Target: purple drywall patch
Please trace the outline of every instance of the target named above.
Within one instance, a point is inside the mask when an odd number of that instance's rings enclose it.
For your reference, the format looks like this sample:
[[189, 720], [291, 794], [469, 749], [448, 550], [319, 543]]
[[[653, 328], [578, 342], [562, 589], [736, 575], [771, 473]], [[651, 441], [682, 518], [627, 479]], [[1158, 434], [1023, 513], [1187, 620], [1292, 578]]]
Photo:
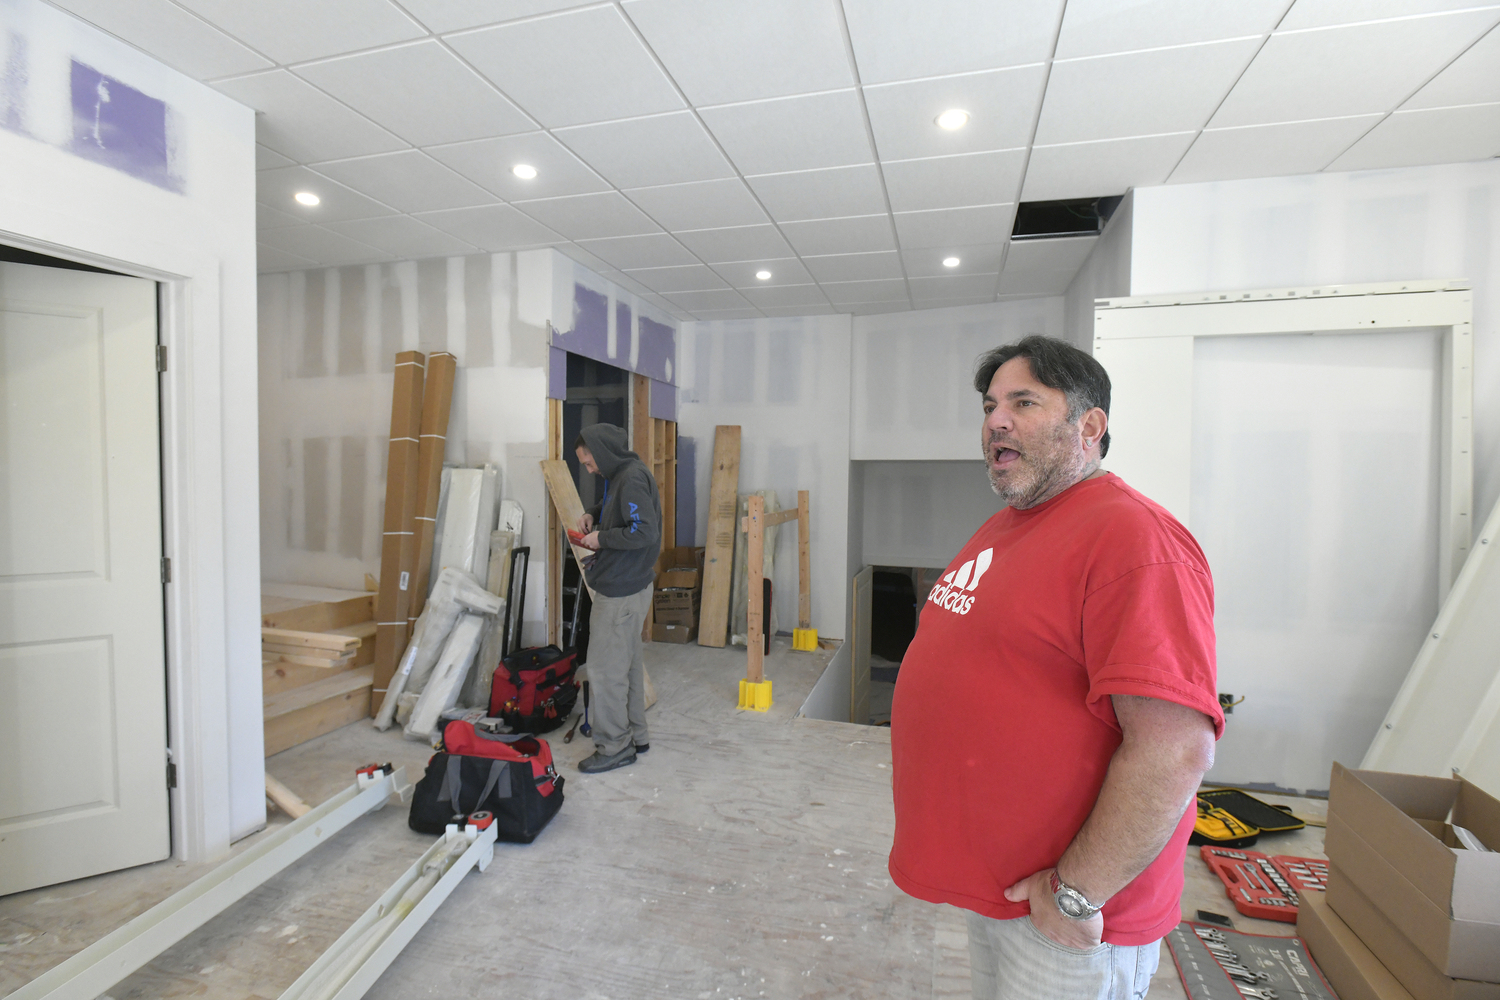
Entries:
[[567, 392], [567, 352], [557, 347], [553, 346], [549, 348], [548, 399], [566, 400]]
[[654, 379], [676, 385], [675, 359], [675, 332], [672, 327], [654, 321], [642, 314], [639, 318], [639, 345], [636, 370]]
[[573, 324], [571, 329], [565, 332], [554, 331], [553, 345], [579, 355], [608, 363], [615, 363], [607, 356], [608, 324], [608, 296], [587, 288], [581, 284], [574, 284]]
[[29, 81], [27, 39], [11, 31], [8, 35], [3, 73], [0, 77], [0, 127], [25, 135], [30, 134], [25, 124], [24, 107]]
[[677, 391], [675, 387], [669, 384], [653, 378], [650, 382], [650, 391], [649, 404], [650, 416], [655, 419], [677, 420]]
[[183, 179], [172, 174], [168, 147], [167, 126], [168, 109], [165, 103], [75, 60], [71, 65], [71, 97], [73, 116], [73, 137], [71, 152], [170, 191], [183, 193]]

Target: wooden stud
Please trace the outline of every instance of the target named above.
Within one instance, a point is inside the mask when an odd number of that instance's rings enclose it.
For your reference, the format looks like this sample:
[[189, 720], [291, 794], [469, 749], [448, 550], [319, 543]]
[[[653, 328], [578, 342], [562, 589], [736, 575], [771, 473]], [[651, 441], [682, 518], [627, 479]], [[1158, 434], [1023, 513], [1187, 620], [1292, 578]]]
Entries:
[[412, 573], [416, 559], [415, 519], [418, 499], [417, 467], [425, 375], [425, 355], [414, 351], [396, 354], [382, 545], [380, 586], [376, 604], [377, 635], [373, 705], [377, 710], [407, 642]]
[[419, 497], [415, 516], [416, 536], [416, 556], [412, 574], [412, 591], [407, 617], [410, 630], [425, 605], [429, 585], [442, 471], [456, 375], [456, 357], [448, 352], [431, 354], [427, 363], [416, 472]]
[[799, 568], [798, 615], [798, 628], [811, 629], [810, 506], [810, 491], [803, 490], [798, 492], [797, 518], [798, 522]]
[[741, 430], [739, 425], [720, 425], [716, 429], [711, 483], [698, 643], [703, 646], [722, 648], [727, 642], [730, 591], [736, 530]]
[[374, 636], [373, 623], [375, 618], [374, 595], [367, 595], [336, 602], [320, 602], [262, 615], [262, 625], [266, 627], [289, 629], [308, 632], [322, 632], [363, 623], [372, 624], [369, 636]]
[[748, 515], [745, 519], [745, 528], [748, 538], [747, 560], [748, 568], [747, 663], [747, 679], [752, 683], [760, 683], [764, 680], [763, 665], [763, 618], [764, 518], [764, 498], [756, 494], [748, 496]]
[[662, 524], [662, 548], [677, 546], [677, 508], [677, 425], [675, 421], [664, 421], [664, 476], [661, 483], [661, 494], [663, 515]]
[[[562, 573], [563, 551], [562, 543], [565, 536], [553, 505], [548, 504], [546, 514], [547, 519], [546, 540], [547, 593], [546, 598], [547, 633], [549, 644], [558, 645], [560, 641], [562, 616]], [[548, 399], [548, 461], [562, 461], [562, 430], [563, 424], [562, 399]]]

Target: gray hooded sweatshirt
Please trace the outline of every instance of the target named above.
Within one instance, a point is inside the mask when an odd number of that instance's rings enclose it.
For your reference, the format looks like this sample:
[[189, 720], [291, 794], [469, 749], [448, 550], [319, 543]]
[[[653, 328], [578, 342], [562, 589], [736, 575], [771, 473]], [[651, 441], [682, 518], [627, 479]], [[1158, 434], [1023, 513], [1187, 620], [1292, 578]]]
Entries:
[[661, 542], [661, 503], [654, 476], [636, 454], [628, 449], [625, 431], [617, 426], [598, 424], [583, 429], [581, 434], [592, 455], [602, 477], [606, 480], [603, 501], [591, 511], [599, 537], [600, 549], [587, 573], [589, 585], [606, 597], [622, 597], [635, 594], [653, 583]]

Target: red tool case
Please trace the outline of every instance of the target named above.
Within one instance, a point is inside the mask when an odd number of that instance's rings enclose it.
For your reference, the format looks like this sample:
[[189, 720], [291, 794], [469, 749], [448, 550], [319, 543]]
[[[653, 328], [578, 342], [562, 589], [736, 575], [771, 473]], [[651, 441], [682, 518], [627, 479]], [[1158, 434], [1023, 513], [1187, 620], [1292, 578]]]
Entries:
[[1252, 850], [1239, 850], [1204, 844], [1200, 850], [1203, 860], [1225, 885], [1227, 895], [1240, 913], [1257, 918], [1295, 923], [1298, 917], [1297, 894], [1301, 891], [1325, 891], [1328, 862], [1317, 859], [1289, 856], [1271, 856]]

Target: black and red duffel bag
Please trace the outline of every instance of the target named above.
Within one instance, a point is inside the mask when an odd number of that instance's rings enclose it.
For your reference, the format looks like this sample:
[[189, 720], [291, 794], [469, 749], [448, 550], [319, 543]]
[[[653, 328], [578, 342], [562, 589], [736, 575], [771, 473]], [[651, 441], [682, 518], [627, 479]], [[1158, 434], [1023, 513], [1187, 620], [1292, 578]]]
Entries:
[[554, 645], [519, 650], [504, 659], [493, 674], [489, 715], [499, 719], [516, 732], [543, 733], [556, 729], [569, 717], [577, 700], [579, 685], [575, 678], [577, 667], [576, 653], [564, 652]]
[[442, 833], [449, 823], [461, 825], [469, 814], [483, 810], [494, 813], [498, 840], [530, 844], [562, 806], [564, 779], [557, 775], [548, 741], [528, 734], [493, 734], [476, 728], [473, 723], [456, 719], [445, 726], [440, 750], [430, 760], [424, 775], [414, 788], [408, 826], [414, 831], [432, 834]]

